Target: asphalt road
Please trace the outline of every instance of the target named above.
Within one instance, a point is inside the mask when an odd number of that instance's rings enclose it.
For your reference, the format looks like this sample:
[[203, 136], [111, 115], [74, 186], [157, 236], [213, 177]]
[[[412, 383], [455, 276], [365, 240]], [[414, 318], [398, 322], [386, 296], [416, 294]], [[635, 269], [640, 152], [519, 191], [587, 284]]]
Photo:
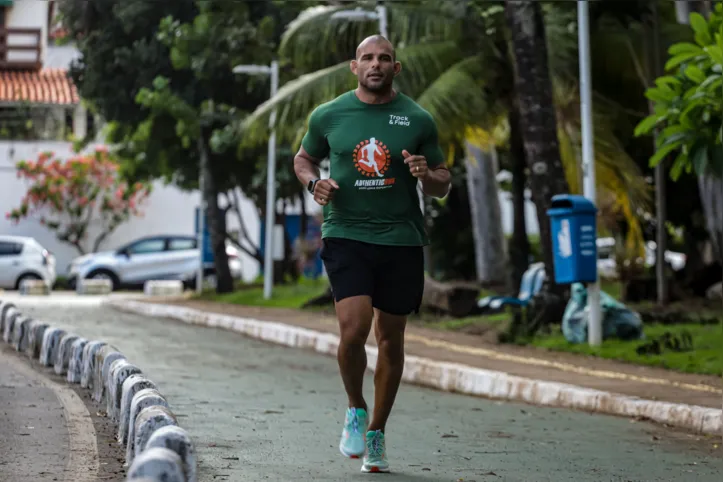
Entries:
[[68, 435], [63, 412], [63, 406], [51, 389], [43, 385], [36, 379], [29, 377], [8, 361], [8, 355], [0, 353], [0, 480], [7, 482], [35, 481], [42, 482], [57, 480], [58, 475], [64, 472], [66, 464], [68, 444]]
[[[192, 326], [173, 321], [149, 319], [95, 306], [22, 304], [22, 311], [88, 337], [101, 338], [117, 346], [132, 362], [137, 364], [157, 385], [198, 447], [200, 481], [351, 481], [371, 477], [360, 473], [360, 461], [343, 459], [337, 449], [344, 413], [345, 399], [335, 360], [308, 352], [265, 344], [225, 331]], [[383, 479], [393, 481], [518, 481], [522, 482], [567, 481], [719, 481], [723, 470], [723, 448], [714, 448], [721, 440], [694, 436], [627, 419], [492, 401], [404, 385], [400, 391], [387, 431], [388, 452], [393, 473]], [[366, 378], [367, 399], [372, 403], [372, 375]]]

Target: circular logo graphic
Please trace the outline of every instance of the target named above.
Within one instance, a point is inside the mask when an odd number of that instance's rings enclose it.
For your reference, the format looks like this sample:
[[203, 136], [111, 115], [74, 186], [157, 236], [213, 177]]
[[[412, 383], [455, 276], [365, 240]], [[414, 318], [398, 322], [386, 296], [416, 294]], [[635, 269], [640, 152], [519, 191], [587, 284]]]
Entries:
[[368, 177], [383, 177], [389, 167], [391, 158], [389, 150], [386, 145], [372, 137], [357, 144], [353, 152], [355, 166], [359, 172]]

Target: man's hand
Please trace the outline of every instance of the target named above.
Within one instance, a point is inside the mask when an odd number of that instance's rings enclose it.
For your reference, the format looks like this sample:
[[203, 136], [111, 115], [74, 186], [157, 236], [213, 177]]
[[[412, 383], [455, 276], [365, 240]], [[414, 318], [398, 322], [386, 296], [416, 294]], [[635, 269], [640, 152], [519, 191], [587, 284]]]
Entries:
[[333, 198], [334, 192], [339, 188], [338, 184], [332, 179], [322, 179], [317, 181], [314, 187], [314, 199], [319, 205], [326, 206]]
[[424, 179], [429, 172], [427, 162], [425, 157], [420, 155], [411, 155], [407, 150], [403, 150], [402, 154], [404, 158], [404, 162], [409, 166], [410, 172], [413, 176], [419, 179]]

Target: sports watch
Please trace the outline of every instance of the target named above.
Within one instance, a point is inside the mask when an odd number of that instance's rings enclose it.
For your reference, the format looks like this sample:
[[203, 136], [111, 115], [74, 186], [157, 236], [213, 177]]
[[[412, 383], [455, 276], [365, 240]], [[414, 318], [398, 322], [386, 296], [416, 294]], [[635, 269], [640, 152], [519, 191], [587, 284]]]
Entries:
[[314, 193], [314, 189], [316, 184], [320, 179], [314, 179], [310, 181], [309, 182], [307, 188], [309, 192], [313, 194]]

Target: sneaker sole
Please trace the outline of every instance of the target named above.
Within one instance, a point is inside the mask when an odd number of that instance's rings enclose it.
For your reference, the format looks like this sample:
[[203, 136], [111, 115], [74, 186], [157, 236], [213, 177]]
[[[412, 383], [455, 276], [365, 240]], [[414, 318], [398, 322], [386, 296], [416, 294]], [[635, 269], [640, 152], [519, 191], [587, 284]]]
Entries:
[[363, 452], [359, 454], [349, 454], [345, 452], [342, 445], [340, 445], [339, 448], [340, 452], [344, 457], [352, 459], [360, 459], [363, 454], [364, 456], [364, 452]]
[[389, 473], [390, 471], [389, 467], [384, 468], [375, 466], [368, 467], [363, 465], [361, 471], [364, 473]]

